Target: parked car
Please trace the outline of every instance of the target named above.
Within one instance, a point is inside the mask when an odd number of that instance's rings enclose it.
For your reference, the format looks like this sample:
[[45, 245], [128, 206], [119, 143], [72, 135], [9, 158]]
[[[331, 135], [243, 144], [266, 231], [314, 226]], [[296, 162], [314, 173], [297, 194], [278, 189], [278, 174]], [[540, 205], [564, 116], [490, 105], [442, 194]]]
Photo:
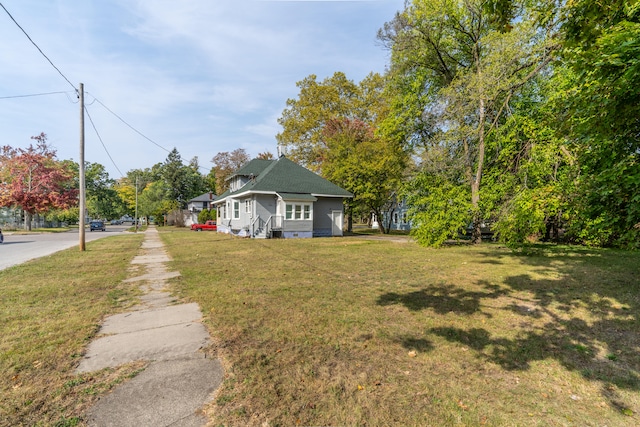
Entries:
[[217, 230], [217, 226], [215, 221], [209, 220], [202, 224], [192, 224], [191, 226], [191, 230], [198, 231], [208, 230], [215, 231]]
[[121, 225], [122, 223], [122, 221], [120, 220], [111, 220], [110, 223], [112, 225]]
[[91, 221], [90, 224], [90, 230], [91, 232], [95, 230], [96, 231], [106, 231], [106, 228], [103, 221]]
[[3, 236], [1, 228], [0, 230], [0, 244], [4, 243], [3, 242]]

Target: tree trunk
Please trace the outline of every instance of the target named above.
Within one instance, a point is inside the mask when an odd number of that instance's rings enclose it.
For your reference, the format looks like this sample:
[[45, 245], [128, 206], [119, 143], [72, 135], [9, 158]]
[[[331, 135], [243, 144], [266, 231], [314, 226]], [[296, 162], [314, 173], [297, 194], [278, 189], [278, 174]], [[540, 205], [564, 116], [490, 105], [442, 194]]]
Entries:
[[24, 228], [25, 230], [30, 231], [32, 230], [32, 224], [31, 226], [32, 219], [32, 215], [30, 212], [26, 211], [24, 211], [24, 215], [25, 219]]
[[483, 220], [479, 205], [480, 199], [480, 188], [483, 170], [483, 166], [485, 154], [485, 122], [486, 118], [485, 107], [485, 100], [481, 98], [479, 102], [478, 146], [477, 161], [475, 175], [472, 179], [471, 185], [472, 199], [473, 219], [472, 244], [478, 244], [482, 242], [481, 228], [481, 224]]

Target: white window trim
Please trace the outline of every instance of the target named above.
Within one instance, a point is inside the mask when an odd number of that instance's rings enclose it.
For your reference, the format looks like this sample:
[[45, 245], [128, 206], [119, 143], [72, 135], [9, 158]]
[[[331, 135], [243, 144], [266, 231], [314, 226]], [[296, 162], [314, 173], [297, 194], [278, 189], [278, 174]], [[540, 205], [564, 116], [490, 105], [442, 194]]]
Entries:
[[[308, 221], [313, 220], [313, 203], [300, 203], [293, 202], [289, 203], [285, 203], [285, 220], [290, 221]], [[305, 213], [308, 213], [309, 217], [305, 218]], [[304, 210], [308, 207], [308, 211]], [[299, 218], [297, 217], [299, 213]]]
[[233, 219], [240, 219], [240, 202], [237, 200], [235, 200], [231, 203], [233, 203]]

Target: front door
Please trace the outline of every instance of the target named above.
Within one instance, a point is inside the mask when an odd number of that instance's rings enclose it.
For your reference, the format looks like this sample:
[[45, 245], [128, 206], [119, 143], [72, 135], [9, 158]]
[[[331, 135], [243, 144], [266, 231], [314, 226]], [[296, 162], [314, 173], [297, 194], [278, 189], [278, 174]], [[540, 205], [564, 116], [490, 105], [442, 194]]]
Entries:
[[341, 211], [332, 211], [331, 213], [332, 225], [332, 236], [342, 236], [343, 234], [343, 212]]

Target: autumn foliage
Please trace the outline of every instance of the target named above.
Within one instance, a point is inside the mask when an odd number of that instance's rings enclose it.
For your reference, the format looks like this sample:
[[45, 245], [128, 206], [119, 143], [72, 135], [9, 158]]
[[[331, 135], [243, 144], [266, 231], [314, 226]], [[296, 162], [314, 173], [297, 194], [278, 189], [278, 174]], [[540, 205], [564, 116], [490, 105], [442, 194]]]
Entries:
[[35, 147], [31, 143], [27, 149], [5, 146], [0, 149], [0, 206], [18, 206], [26, 212], [25, 228], [30, 228], [31, 215], [45, 213], [53, 209], [65, 209], [77, 203], [77, 190], [73, 182], [74, 175], [63, 163], [57, 160], [55, 151], [46, 144], [46, 134], [42, 133], [31, 138], [36, 141]]

